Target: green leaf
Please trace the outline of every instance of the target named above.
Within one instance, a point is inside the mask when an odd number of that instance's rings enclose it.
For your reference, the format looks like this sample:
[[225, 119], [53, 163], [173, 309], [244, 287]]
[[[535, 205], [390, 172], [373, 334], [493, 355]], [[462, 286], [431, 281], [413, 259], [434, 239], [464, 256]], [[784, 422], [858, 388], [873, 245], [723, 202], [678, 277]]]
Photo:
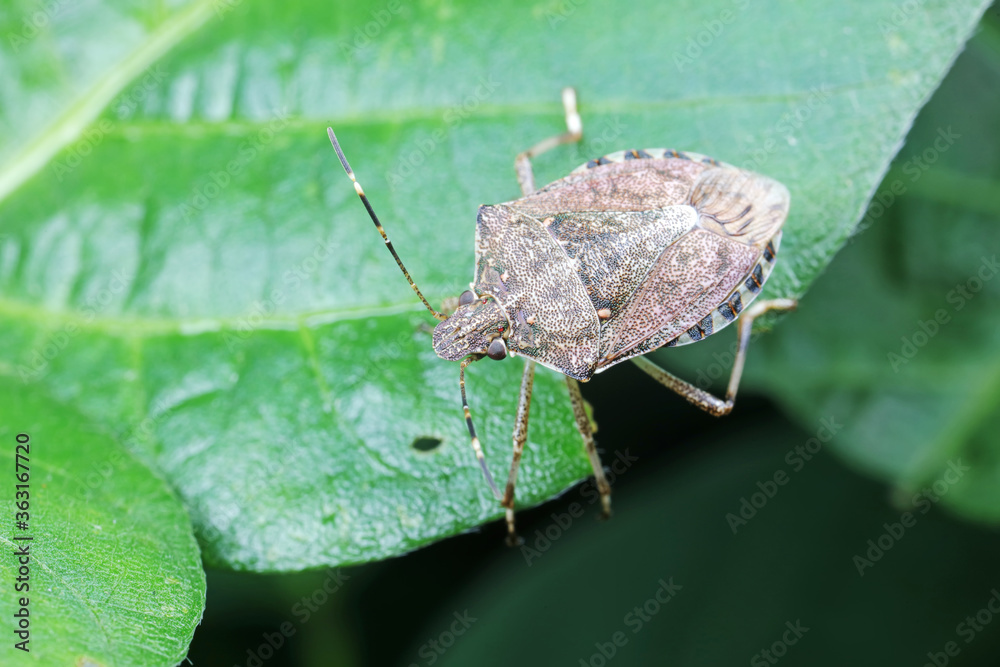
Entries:
[[[772, 175], [790, 186], [793, 207], [769, 296], [801, 296], [846, 239], [921, 105], [943, 75], [986, 5], [980, 0], [926, 2], [903, 14], [894, 4], [825, 2], [763, 6], [740, 1], [659, 3], [649, 0], [612, 13], [600, 3], [410, 5], [391, 3], [371, 9], [358, 5], [216, 3], [208, 23], [177, 19], [190, 36], [168, 49], [91, 124], [86, 145], [69, 143], [38, 173], [32, 161], [8, 160], [0, 167], [17, 185], [0, 203], [5, 235], [0, 276], [0, 346], [7, 383], [24, 380], [115, 433], [170, 481], [189, 507], [209, 562], [240, 569], [283, 570], [384, 558], [479, 525], [501, 514], [475, 464], [462, 423], [456, 369], [432, 355], [426, 321], [327, 146], [323, 128], [332, 123], [409, 270], [434, 303], [458, 294], [471, 276], [475, 206], [517, 197], [511, 161], [520, 150], [563, 129], [558, 90], [572, 84], [579, 90], [586, 140], [537, 159], [537, 182], [555, 179], [588, 158], [624, 147], [667, 146], [695, 150]], [[560, 492], [589, 472], [560, 376], [538, 373], [529, 442], [518, 486], [518, 502], [529, 506]], [[471, 405], [496, 474], [507, 460], [520, 368], [509, 361], [470, 368]], [[415, 451], [412, 443], [427, 436], [443, 441], [433, 452]], [[6, 52], [4, 72], [24, 72], [27, 62]], [[62, 124], [48, 120], [35, 134], [49, 142]], [[136, 67], [124, 57], [107, 59], [108, 73]], [[149, 424], [133, 437], [124, 424]], [[94, 96], [95, 82], [76, 96]]]
[[[178, 497], [99, 426], [69, 408], [23, 388], [0, 386], [0, 402], [4, 407], [4, 420], [0, 425], [0, 455], [4, 471], [4, 518], [0, 532], [0, 577], [8, 589], [0, 600], [0, 608], [7, 630], [0, 654], [2, 664], [86, 665], [91, 666], [176, 665], [183, 659], [205, 606], [205, 576], [188, 517]], [[27, 608], [28, 634], [14, 640], [18, 613]], [[27, 512], [26, 527], [15, 528], [15, 512]], [[23, 548], [29, 552], [27, 564], [14, 556]], [[28, 441], [23, 451], [14, 449], [26, 434]], [[27, 638], [25, 654], [13, 646]], [[28, 480], [14, 478], [16, 463], [18, 474], [28, 473]], [[15, 490], [28, 493], [15, 499]]]
[[[0, 59], [5, 74], [0, 80], [4, 98], [19, 102], [0, 106], [0, 125], [18, 130], [0, 135], [0, 201], [6, 197], [68, 145], [73, 159], [86, 157], [105, 132], [99, 124], [91, 124], [114, 98], [121, 112], [137, 105], [148, 94], [158, 75], [150, 67], [211, 14], [210, 2], [175, 2], [167, 8], [163, 3], [132, 4], [88, 3], [86, 20], [79, 20], [76, 9], [60, 3], [39, 4], [28, 0], [12, 0], [0, 16], [0, 31], [5, 37]], [[135, 79], [140, 84], [126, 95], [116, 96]], [[78, 45], [87, 45], [81, 54]]]

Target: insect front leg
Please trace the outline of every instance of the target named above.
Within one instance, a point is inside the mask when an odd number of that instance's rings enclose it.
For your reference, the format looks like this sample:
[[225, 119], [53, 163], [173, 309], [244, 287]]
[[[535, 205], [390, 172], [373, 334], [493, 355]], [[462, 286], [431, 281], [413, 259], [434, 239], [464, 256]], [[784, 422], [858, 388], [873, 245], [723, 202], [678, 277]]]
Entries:
[[515, 529], [514, 505], [515, 487], [519, 465], [527, 437], [529, 414], [535, 369], [535, 362], [526, 359], [523, 373], [513, 434], [513, 455], [507, 483], [501, 504], [506, 510], [506, 520], [508, 531], [507, 542], [508, 546], [517, 546], [520, 542]]
[[487, 465], [481, 445], [475, 430], [470, 408], [468, 403], [465, 385], [465, 371], [468, 365], [482, 358], [480, 354], [464, 358], [460, 364], [460, 371], [459, 380], [464, 414], [472, 445], [476, 457], [480, 464], [483, 475], [497, 500], [502, 499]]
[[583, 439], [585, 448], [593, 470], [597, 488], [600, 494], [602, 503], [602, 518], [609, 518], [611, 514], [610, 486], [606, 478], [593, 435], [589, 418], [586, 413], [584, 401], [577, 380], [566, 377], [572, 407], [576, 421], [577, 427]]
[[577, 110], [575, 89], [568, 87], [563, 89], [562, 94], [567, 131], [561, 134], [545, 139], [517, 156], [515, 160], [515, 172], [524, 197], [535, 191], [533, 171], [530, 159], [562, 144], [579, 141], [582, 137], [582, 120]]
[[763, 313], [773, 310], [781, 311], [794, 309], [797, 305], [797, 301], [790, 299], [776, 299], [755, 303], [745, 310], [737, 323], [738, 346], [725, 399], [725, 401], [680, 379], [666, 371], [645, 357], [641, 356], [631, 359], [637, 366], [667, 388], [677, 393], [694, 405], [715, 416], [725, 416], [732, 410], [740, 381], [751, 336], [753, 321]]

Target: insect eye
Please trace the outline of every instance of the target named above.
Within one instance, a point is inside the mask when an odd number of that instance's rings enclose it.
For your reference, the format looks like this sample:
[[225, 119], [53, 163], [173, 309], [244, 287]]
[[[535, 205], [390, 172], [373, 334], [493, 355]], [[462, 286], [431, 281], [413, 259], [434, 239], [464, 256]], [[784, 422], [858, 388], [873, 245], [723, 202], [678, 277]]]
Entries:
[[487, 351], [487, 356], [494, 360], [501, 360], [505, 358], [507, 354], [507, 350], [506, 345], [502, 338], [495, 338], [490, 344]]
[[467, 305], [473, 302], [476, 298], [475, 294], [470, 290], [466, 290], [460, 295], [459, 300], [459, 305], [462, 306]]

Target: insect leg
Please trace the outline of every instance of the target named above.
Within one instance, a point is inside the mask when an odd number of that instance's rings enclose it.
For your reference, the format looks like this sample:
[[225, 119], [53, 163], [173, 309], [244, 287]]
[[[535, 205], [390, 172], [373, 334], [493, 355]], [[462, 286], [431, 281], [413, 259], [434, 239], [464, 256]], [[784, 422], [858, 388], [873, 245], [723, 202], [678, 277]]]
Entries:
[[737, 323], [738, 346], [725, 399], [725, 401], [680, 379], [666, 371], [645, 357], [641, 356], [631, 359], [637, 366], [667, 388], [677, 393], [694, 405], [715, 416], [724, 416], [732, 410], [740, 381], [750, 340], [753, 321], [763, 313], [773, 310], [793, 310], [798, 303], [791, 299], [775, 299], [755, 303], [745, 310]]
[[469, 356], [462, 360], [460, 367], [460, 385], [464, 414], [471, 439], [472, 446], [479, 462], [484, 476], [492, 491], [497, 500], [502, 500], [501, 496], [486, 463], [484, 455], [472, 421], [471, 412], [468, 404], [465, 387], [465, 370], [467, 366], [481, 358], [481, 356]]
[[600, 494], [602, 503], [602, 518], [609, 518], [611, 514], [610, 486], [606, 478], [593, 436], [590, 422], [585, 410], [583, 398], [579, 388], [579, 383], [574, 379], [567, 376], [566, 379], [572, 406], [578, 429], [583, 439], [585, 448], [591, 463], [594, 474], [596, 485]]
[[519, 184], [525, 197], [535, 191], [534, 177], [530, 159], [560, 145], [579, 141], [582, 137], [582, 121], [576, 107], [576, 96], [575, 89], [568, 87], [563, 89], [562, 94], [567, 131], [561, 134], [543, 140], [517, 156], [515, 160], [515, 170]]
[[506, 488], [501, 504], [506, 510], [506, 520], [508, 531], [507, 542], [509, 546], [517, 546], [520, 542], [515, 530], [514, 507], [514, 496], [516, 480], [520, 461], [527, 437], [529, 413], [535, 369], [535, 362], [526, 359], [520, 390], [517, 412], [513, 434], [513, 455]]

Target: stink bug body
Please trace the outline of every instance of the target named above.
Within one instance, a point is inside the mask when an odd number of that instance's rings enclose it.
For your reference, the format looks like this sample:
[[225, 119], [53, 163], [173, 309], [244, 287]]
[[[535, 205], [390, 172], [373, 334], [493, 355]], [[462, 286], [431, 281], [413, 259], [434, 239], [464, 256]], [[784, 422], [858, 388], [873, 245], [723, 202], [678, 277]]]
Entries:
[[[662, 384], [713, 415], [726, 415], [732, 408], [746, 355], [753, 320], [766, 311], [794, 309], [794, 300], [778, 299], [752, 304], [774, 265], [789, 204], [788, 190], [777, 181], [698, 154], [665, 149], [625, 150], [593, 159], [562, 178], [536, 191], [530, 159], [542, 152], [583, 137], [573, 89], [563, 90], [567, 132], [543, 141], [516, 157], [515, 169], [524, 197], [501, 204], [480, 206], [477, 219], [474, 280], [450, 316], [433, 309], [408, 274], [353, 173], [331, 128], [329, 138], [379, 232], [416, 294], [439, 322], [432, 335], [435, 352], [444, 359], [460, 362], [460, 384], [464, 412], [472, 444], [489, 485], [506, 510], [509, 541], [516, 542], [513, 511], [516, 474], [526, 438], [535, 362], [566, 375], [572, 407], [602, 497], [603, 515], [610, 515], [610, 490], [599, 459], [578, 383], [629, 359]], [[472, 421], [465, 390], [465, 368], [485, 356], [499, 360], [509, 355], [526, 357], [513, 436], [514, 453], [505, 492], [501, 495], [490, 474]], [[699, 341], [738, 319], [738, 348], [725, 399], [720, 399], [664, 371], [642, 355], [657, 349]]]

